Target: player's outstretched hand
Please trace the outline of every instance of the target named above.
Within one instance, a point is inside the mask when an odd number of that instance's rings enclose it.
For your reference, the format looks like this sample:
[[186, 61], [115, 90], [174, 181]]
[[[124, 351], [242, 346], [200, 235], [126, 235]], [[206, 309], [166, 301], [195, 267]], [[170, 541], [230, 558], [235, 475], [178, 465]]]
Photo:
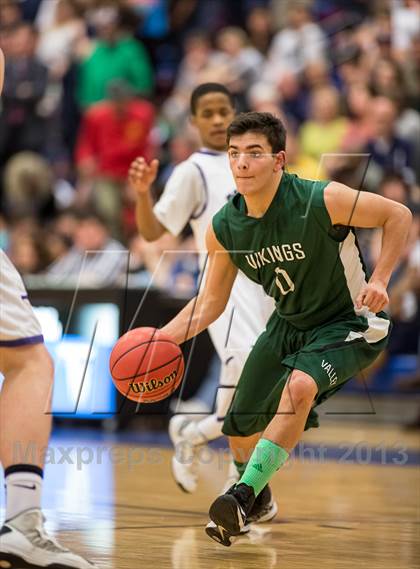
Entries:
[[362, 288], [356, 300], [355, 304], [357, 309], [361, 309], [364, 305], [372, 312], [376, 314], [384, 308], [389, 303], [389, 298], [385, 286], [381, 282], [375, 281], [371, 281]]
[[157, 159], [152, 160], [149, 165], [143, 157], [137, 158], [131, 163], [128, 174], [128, 181], [133, 190], [138, 194], [144, 194], [148, 192], [156, 177], [158, 169], [159, 163]]

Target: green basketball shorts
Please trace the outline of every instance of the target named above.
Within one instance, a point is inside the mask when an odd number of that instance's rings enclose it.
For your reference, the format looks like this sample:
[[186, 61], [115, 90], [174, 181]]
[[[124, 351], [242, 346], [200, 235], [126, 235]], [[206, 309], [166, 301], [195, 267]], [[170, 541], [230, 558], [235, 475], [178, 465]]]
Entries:
[[[369, 314], [369, 319], [364, 316], [358, 316], [351, 312], [320, 326], [306, 331], [298, 330], [275, 313], [269, 319], [266, 330], [260, 335], [245, 364], [232, 402], [224, 422], [223, 433], [229, 436], [247, 436], [263, 431], [277, 412], [282, 392], [292, 370], [300, 370], [310, 375], [318, 385], [318, 392], [314, 403], [314, 407], [333, 395], [337, 391], [350, 379], [372, 363], [387, 345], [391, 324], [385, 313], [381, 312], [377, 315]], [[307, 420], [305, 429], [319, 426], [316, 412], [312, 409]]]

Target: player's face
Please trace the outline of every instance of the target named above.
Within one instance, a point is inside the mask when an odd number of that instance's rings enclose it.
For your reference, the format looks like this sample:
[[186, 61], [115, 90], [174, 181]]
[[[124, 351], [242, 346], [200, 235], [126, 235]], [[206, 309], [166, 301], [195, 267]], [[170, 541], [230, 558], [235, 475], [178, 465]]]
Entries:
[[234, 118], [234, 110], [228, 97], [224, 93], [215, 92], [203, 95], [197, 100], [196, 113], [192, 117], [192, 122], [198, 129], [203, 144], [207, 147], [218, 151], [222, 151], [226, 149], [226, 138], [227, 128]]
[[243, 195], [253, 194], [270, 186], [277, 177], [285, 162], [285, 155], [284, 150], [274, 154], [270, 145], [265, 135], [258, 133], [248, 132], [242, 135], [230, 137], [228, 150], [230, 165], [232, 172], [236, 182], [237, 191]]

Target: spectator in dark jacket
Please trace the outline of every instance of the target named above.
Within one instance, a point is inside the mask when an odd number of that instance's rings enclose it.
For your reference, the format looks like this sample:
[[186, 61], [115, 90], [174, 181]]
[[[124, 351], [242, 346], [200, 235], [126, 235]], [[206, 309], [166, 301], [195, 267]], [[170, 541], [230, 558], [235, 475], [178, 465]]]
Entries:
[[391, 99], [381, 96], [374, 98], [372, 102], [370, 116], [372, 131], [372, 135], [366, 146], [366, 151], [371, 155], [371, 159], [382, 173], [388, 172], [401, 173], [407, 183], [414, 183], [413, 157], [412, 146], [408, 141], [398, 137], [395, 132], [395, 127], [397, 116], [397, 106]]
[[42, 153], [45, 143], [45, 120], [38, 111], [38, 105], [44, 95], [47, 86], [48, 76], [46, 67], [38, 61], [34, 54], [36, 42], [36, 33], [33, 27], [26, 23], [19, 23], [11, 37], [5, 71], [5, 82], [2, 98], [3, 110], [0, 125], [0, 164], [4, 164], [11, 155], [23, 150], [29, 150]]

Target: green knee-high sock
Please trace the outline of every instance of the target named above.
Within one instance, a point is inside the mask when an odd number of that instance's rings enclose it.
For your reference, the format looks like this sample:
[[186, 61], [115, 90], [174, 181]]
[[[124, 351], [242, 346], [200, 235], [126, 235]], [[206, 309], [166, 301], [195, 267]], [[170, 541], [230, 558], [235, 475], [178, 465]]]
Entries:
[[266, 439], [261, 438], [258, 442], [242, 476], [238, 483], [244, 483], [253, 488], [256, 498], [278, 469], [285, 463], [289, 456], [288, 452], [278, 445]]

